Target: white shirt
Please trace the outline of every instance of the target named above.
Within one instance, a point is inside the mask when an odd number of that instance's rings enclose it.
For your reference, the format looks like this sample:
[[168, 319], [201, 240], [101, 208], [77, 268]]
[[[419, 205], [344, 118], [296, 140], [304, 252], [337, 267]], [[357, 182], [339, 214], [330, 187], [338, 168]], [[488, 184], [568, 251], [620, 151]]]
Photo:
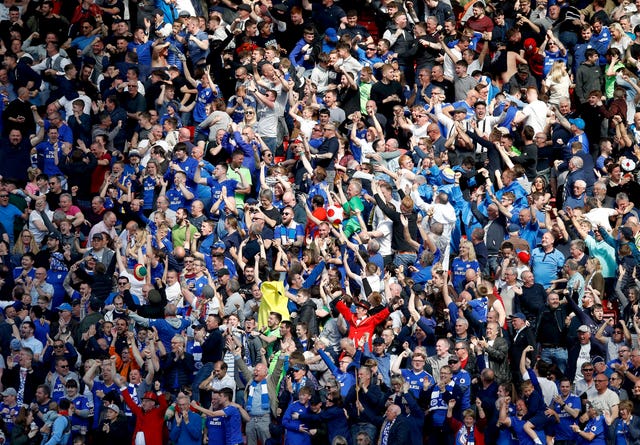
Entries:
[[537, 100], [532, 103], [528, 104], [523, 108], [522, 113], [527, 117], [525, 120], [525, 125], [529, 125], [533, 128], [535, 133], [543, 132], [546, 124], [546, 116], [548, 109], [547, 105], [543, 102], [539, 100]]

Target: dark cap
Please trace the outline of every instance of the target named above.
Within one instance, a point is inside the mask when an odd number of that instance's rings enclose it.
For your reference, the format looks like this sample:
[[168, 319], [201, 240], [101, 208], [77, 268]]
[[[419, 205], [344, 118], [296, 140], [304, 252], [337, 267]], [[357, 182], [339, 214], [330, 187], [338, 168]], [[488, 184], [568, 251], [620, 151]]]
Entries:
[[370, 303], [364, 300], [359, 300], [355, 302], [355, 305], [365, 309], [365, 310], [369, 310], [371, 306]]
[[246, 4], [240, 4], [237, 9], [238, 11], [242, 10], [246, 11], [251, 12], [251, 6], [250, 6]]
[[448, 359], [448, 364], [452, 364], [457, 363], [459, 362], [459, 358], [455, 355], [450, 355]]
[[456, 113], [462, 113], [466, 114], [467, 112], [467, 110], [463, 107], [458, 107], [453, 110], [454, 115]]
[[523, 313], [519, 312], [515, 313], [509, 318], [514, 319], [516, 318], [527, 321], [526, 320], [526, 316]]
[[372, 344], [374, 345], [378, 345], [386, 343], [385, 342], [383, 338], [381, 337], [377, 337], [373, 340]]
[[517, 70], [518, 73], [523, 73], [530, 74], [530, 71], [528, 65], [523, 63], [518, 65]]
[[61, 240], [59, 233], [55, 232], [52, 231], [47, 234], [47, 238], [55, 239], [59, 241]]
[[516, 224], [510, 224], [508, 227], [508, 232], [519, 232], [521, 227]]
[[605, 363], [605, 361], [603, 357], [599, 356], [594, 356], [591, 361], [592, 364], [594, 365], [600, 363]]
[[314, 392], [310, 400], [310, 404], [312, 405], [316, 405], [322, 403], [322, 398], [320, 394], [316, 391], [317, 392]]

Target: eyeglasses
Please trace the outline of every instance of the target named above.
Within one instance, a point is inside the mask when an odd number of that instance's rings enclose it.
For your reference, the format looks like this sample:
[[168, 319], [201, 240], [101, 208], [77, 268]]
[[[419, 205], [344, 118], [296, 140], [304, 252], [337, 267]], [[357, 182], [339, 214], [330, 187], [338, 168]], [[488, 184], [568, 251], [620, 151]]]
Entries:
[[54, 181], [53, 182], [49, 182], [48, 185], [55, 185], [58, 183]]
[[582, 370], [583, 374], [585, 372], [592, 372], [595, 370], [592, 368], [588, 369], [584, 369]]
[[462, 347], [458, 348], [455, 348], [455, 351], [462, 350], [466, 350], [466, 348]]
[[6, 195], [0, 195], [0, 198], [7, 198], [10, 196]]
[[65, 346], [62, 344], [58, 344], [53, 346], [55, 348], [62, 348]]
[[244, 114], [251, 115], [255, 114], [256, 113], [252, 111], [248, 111]]
[[594, 379], [594, 382], [600, 383], [604, 382], [608, 382], [608, 379]]
[[65, 369], [70, 367], [68, 366], [70, 365], [59, 365], [61, 369], [62, 368]]
[[128, 284], [128, 282], [118, 282], [118, 285], [121, 286]]

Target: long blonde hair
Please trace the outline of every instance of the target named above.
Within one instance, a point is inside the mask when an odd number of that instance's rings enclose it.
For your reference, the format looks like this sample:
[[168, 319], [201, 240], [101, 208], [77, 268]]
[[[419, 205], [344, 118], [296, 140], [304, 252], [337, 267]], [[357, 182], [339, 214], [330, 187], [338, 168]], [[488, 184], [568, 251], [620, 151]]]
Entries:
[[[35, 254], [39, 253], [39, 248], [32, 233], [29, 230], [25, 229], [20, 232], [18, 237], [16, 238], [15, 243], [13, 249], [13, 253], [21, 255], [27, 252], [31, 252]], [[25, 233], [31, 236], [30, 240], [27, 245], [23, 241], [22, 237]]]
[[475, 249], [472, 242], [468, 240], [461, 240], [459, 244], [459, 247], [463, 247], [461, 246], [467, 247], [468, 251], [468, 261], [474, 261], [476, 260], [476, 256]]
[[554, 62], [549, 73], [549, 76], [554, 83], [557, 83], [567, 76], [565, 69], [565, 61], [559, 60]]

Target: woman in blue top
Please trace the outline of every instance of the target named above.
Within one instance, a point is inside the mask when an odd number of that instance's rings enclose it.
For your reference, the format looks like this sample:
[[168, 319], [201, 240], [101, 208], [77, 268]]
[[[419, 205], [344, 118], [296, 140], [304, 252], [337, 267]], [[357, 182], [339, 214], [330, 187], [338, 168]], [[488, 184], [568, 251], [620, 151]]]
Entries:
[[606, 436], [607, 426], [605, 423], [605, 419], [600, 410], [595, 408], [591, 402], [587, 402], [587, 412], [589, 419], [583, 430], [580, 429], [579, 425], [573, 425], [572, 429], [578, 436], [577, 445], [606, 445]]
[[154, 208], [156, 198], [161, 186], [162, 177], [159, 173], [160, 171], [158, 163], [154, 160], [149, 160], [145, 169], [144, 174], [140, 179], [142, 189], [143, 207], [142, 205], [144, 216], [149, 216], [152, 212]]
[[[612, 421], [610, 428], [613, 430], [615, 439], [615, 445], [621, 445], [636, 444], [640, 443], [640, 417], [632, 415], [634, 404], [629, 400], [620, 401], [619, 408], [620, 417]], [[611, 419], [608, 413], [605, 413], [605, 419], [609, 425]]]
[[467, 240], [461, 240], [459, 246], [459, 255], [453, 260], [451, 268], [452, 274], [452, 283], [457, 293], [459, 293], [463, 290], [465, 282], [466, 272], [470, 269], [474, 270], [479, 274], [480, 267], [476, 257], [475, 250], [472, 243]]

